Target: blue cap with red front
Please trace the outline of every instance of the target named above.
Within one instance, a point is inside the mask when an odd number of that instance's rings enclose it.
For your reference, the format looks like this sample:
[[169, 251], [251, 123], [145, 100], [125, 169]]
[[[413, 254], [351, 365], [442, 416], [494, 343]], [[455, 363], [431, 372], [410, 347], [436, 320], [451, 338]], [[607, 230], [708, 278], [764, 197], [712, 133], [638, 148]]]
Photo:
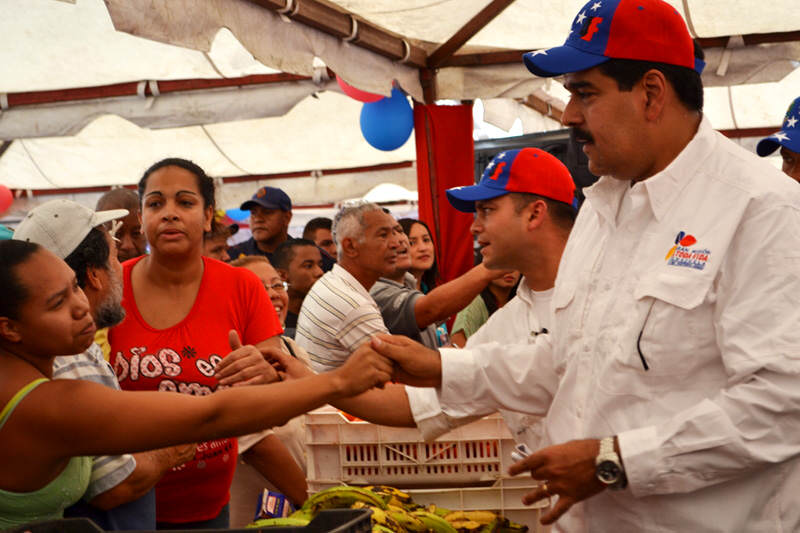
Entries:
[[782, 146], [794, 152], [800, 153], [800, 97], [797, 97], [790, 105], [785, 115], [781, 130], [759, 141], [757, 148], [758, 155], [763, 157], [769, 155]]
[[291, 211], [292, 207], [291, 200], [285, 192], [278, 188], [267, 186], [263, 186], [256, 191], [250, 200], [243, 203], [240, 207], [241, 210], [252, 210], [253, 207], [258, 206], [268, 209], [275, 209], [283, 211]]
[[475, 185], [452, 188], [446, 191], [449, 202], [455, 209], [465, 212], [475, 212], [475, 201], [489, 200], [513, 192], [534, 194], [571, 205], [576, 208], [575, 186], [567, 167], [554, 156], [538, 148], [524, 148], [502, 152], [495, 156], [486, 168], [479, 183]]
[[525, 65], [533, 73], [543, 78], [589, 69], [613, 58], [663, 63], [691, 68], [700, 73], [705, 65], [701, 59], [695, 58], [693, 41], [685, 22], [676, 9], [662, 0], [590, 0], [579, 12], [572, 23], [569, 35], [562, 46], [526, 53], [523, 57]]

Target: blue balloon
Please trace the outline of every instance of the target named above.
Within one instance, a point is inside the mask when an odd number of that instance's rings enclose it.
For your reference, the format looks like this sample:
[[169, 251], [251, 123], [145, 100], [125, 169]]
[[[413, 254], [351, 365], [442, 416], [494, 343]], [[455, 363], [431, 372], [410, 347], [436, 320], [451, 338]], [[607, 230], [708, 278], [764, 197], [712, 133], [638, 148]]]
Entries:
[[393, 88], [391, 96], [373, 103], [365, 103], [360, 114], [360, 125], [363, 136], [371, 146], [380, 150], [387, 151], [394, 150], [404, 145], [414, 128], [413, 112], [404, 93], [397, 88]]
[[247, 219], [250, 215], [250, 211], [244, 210], [233, 208], [235, 209], [230, 209], [226, 210], [226, 215], [231, 219], [235, 221], [241, 221]]

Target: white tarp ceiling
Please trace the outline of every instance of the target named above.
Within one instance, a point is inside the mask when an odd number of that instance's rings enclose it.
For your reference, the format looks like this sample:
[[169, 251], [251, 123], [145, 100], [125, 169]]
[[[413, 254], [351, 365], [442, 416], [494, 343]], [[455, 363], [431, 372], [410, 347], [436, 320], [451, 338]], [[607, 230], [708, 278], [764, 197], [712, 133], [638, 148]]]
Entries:
[[[306, 96], [336, 86], [321, 79], [264, 87], [190, 92], [145, 98], [131, 97], [12, 108], [0, 112], [0, 139], [29, 138], [13, 144], [0, 158], [0, 182], [13, 188], [32, 189], [133, 183], [142, 169], [162, 154], [194, 157], [217, 176], [363, 166], [414, 159], [413, 140], [396, 152], [373, 151], [362, 138], [358, 126], [359, 104], [331, 91], [321, 93], [318, 100]], [[0, 0], [0, 9], [9, 16], [0, 17], [0, 94], [104, 85], [131, 81], [234, 77], [280, 71], [310, 76], [320, 73], [318, 59], [360, 88], [386, 94], [395, 80], [411, 95], [421, 100], [418, 70], [375, 54], [243, 0], [79, 0], [73, 3], [50, 0]], [[706, 74], [706, 110], [716, 128], [745, 128], [777, 125], [789, 101], [800, 92], [800, 44], [793, 42], [709, 50]], [[438, 70], [437, 93], [441, 99], [487, 99], [487, 113], [505, 125], [515, 114], [536, 127], [557, 127], [550, 119], [534, 121], [520, 104], [491, 98], [522, 98], [531, 93], [555, 102], [566, 99], [563, 87], [531, 76], [521, 64], [474, 67], [449, 67]], [[330, 2], [409, 38], [429, 51], [452, 35], [490, 0], [338, 0]], [[517, 0], [470, 40], [460, 52], [490, 49], [530, 49], [559, 44], [582, 0]], [[671, 0], [672, 5], [688, 16], [698, 37], [800, 30], [800, 18], [796, 14], [797, 0], [774, 0], [767, 6], [754, 0]], [[301, 101], [301, 105], [281, 119], [241, 120], [283, 114]], [[115, 30], [108, 9], [118, 27], [148, 40]], [[68, 138], [30, 138], [78, 133]], [[107, 112], [122, 116], [130, 121], [104, 116]], [[163, 43], [176, 43], [196, 50]]]

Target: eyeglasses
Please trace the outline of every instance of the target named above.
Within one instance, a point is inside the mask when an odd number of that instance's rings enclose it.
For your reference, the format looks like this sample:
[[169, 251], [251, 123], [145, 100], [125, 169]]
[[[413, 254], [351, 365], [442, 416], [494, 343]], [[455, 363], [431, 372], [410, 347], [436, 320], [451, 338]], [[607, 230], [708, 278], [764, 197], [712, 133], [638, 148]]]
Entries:
[[266, 289], [271, 289], [275, 291], [287, 291], [289, 286], [289, 284], [285, 281], [279, 281], [281, 282], [276, 282], [270, 285], [265, 285]]

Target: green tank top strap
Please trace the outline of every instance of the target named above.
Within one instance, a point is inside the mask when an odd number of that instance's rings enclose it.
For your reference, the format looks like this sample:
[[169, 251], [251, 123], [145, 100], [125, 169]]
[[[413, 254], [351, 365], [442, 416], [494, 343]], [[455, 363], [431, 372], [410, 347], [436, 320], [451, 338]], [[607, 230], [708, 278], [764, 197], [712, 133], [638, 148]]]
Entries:
[[9, 401], [0, 412], [0, 430], [3, 427], [7, 419], [19, 403], [35, 388], [42, 383], [49, 380], [46, 378], [39, 378], [29, 383], [19, 390]]

